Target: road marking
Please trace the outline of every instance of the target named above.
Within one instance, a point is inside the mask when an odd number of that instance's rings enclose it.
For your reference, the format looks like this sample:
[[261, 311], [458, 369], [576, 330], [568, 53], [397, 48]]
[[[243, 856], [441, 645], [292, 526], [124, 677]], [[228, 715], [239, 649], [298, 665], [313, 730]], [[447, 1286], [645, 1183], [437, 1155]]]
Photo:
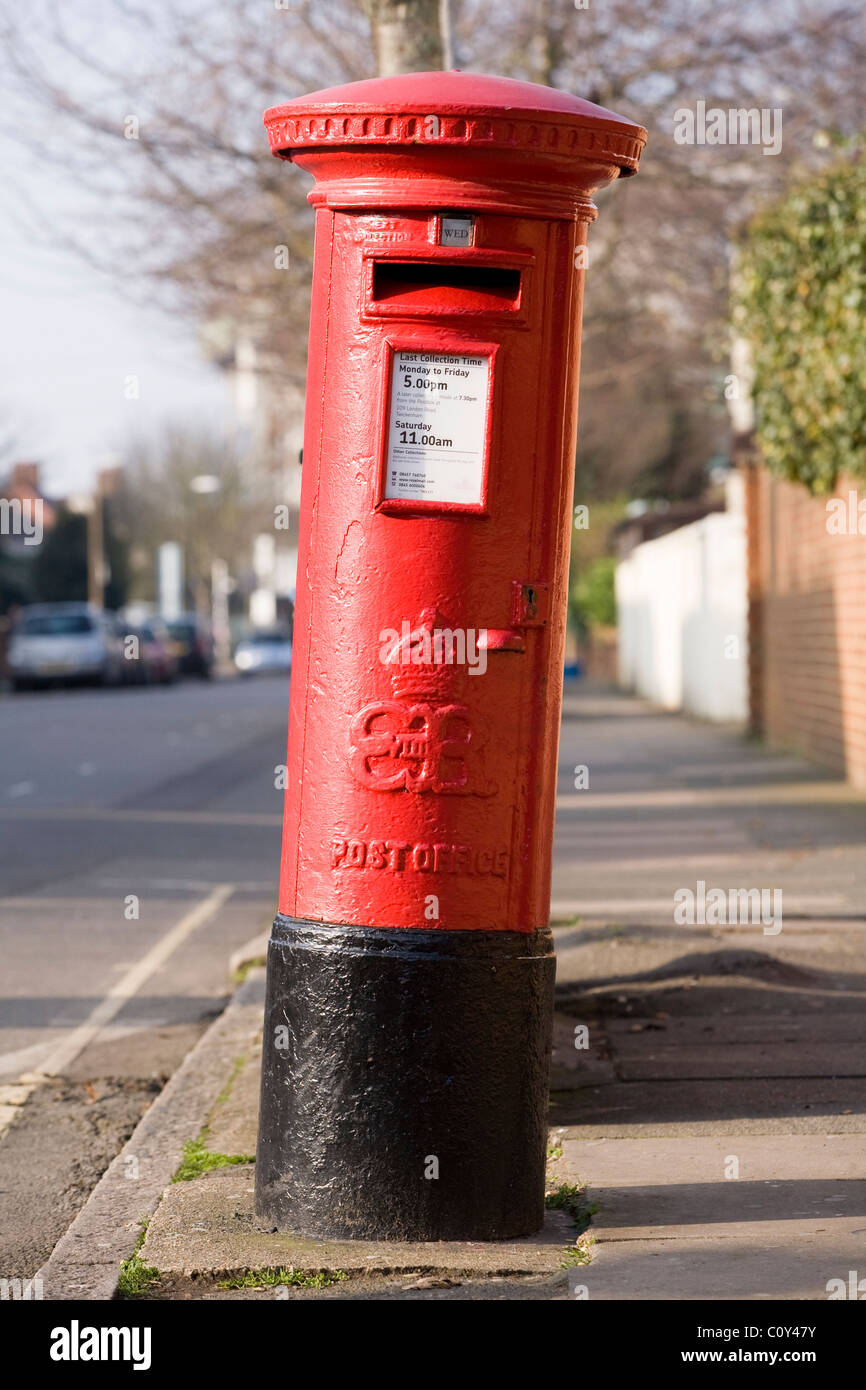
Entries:
[[[146, 876], [137, 880], [141, 887], [151, 891], [170, 891], [207, 892], [213, 884], [209, 880], [151, 877]], [[275, 894], [275, 888], [269, 889], [262, 879], [238, 880], [234, 883], [235, 896], [239, 893], [252, 893], [270, 902]], [[104, 876], [95, 879], [96, 886], [102, 888], [129, 888], [129, 878]]]
[[10, 1083], [0, 1086], [0, 1135], [12, 1123], [34, 1088], [33, 1084]]
[[0, 1054], [0, 1075], [10, 1078], [3, 1085], [18, 1085], [12, 1078], [24, 1072], [33, 1071], [38, 1063], [50, 1050], [52, 1043], [50, 1038], [44, 1041]]
[[0, 806], [0, 818], [23, 820], [67, 820], [96, 822], [117, 821], [148, 823], [209, 824], [245, 826], [273, 826], [282, 824], [282, 815], [273, 813], [254, 813], [142, 810], [119, 808], [77, 807], [49, 809], [5, 808]]
[[186, 939], [215, 915], [234, 892], [234, 884], [219, 884], [195, 906], [113, 985], [88, 1018], [52, 1049], [45, 1061], [32, 1072], [22, 1075], [12, 1087], [20, 1101], [0, 1103], [0, 1135], [16, 1116], [22, 1103], [35, 1087], [50, 1077], [62, 1074], [82, 1052]]
[[[86, 913], [91, 914], [105, 908], [105, 897], [77, 898], [70, 900], [67, 894], [54, 896], [16, 896], [0, 897], [0, 912], [30, 910], [41, 912], [61, 910], [68, 916], [79, 918]], [[171, 892], [204, 893], [210, 890], [212, 883], [206, 880], [165, 880], [144, 878], [136, 881], [136, 888], [150, 892]], [[261, 900], [261, 911], [272, 913], [272, 905], [276, 903], [277, 891], [276, 880], [269, 886], [262, 880], [237, 880], [233, 886], [235, 898], [241, 894]], [[96, 887], [129, 890], [130, 878], [101, 878], [93, 881]], [[171, 905], [169, 898], [160, 900]]]
[[189, 912], [111, 987], [104, 999], [94, 1009], [88, 1018], [54, 1049], [35, 1074], [39, 1077], [60, 1075], [102, 1029], [138, 991], [142, 986], [167, 960], [184, 940], [213, 916], [223, 906], [234, 890], [234, 884], [220, 884]]
[[29, 794], [33, 792], [35, 788], [35, 783], [31, 781], [22, 781], [9, 787], [6, 794], [10, 798], [15, 798]]

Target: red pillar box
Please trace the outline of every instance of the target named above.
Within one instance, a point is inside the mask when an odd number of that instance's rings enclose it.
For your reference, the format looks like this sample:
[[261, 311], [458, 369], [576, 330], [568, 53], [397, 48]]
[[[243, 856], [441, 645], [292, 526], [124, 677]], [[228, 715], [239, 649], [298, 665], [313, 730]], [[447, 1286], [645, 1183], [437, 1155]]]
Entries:
[[549, 88], [452, 71], [366, 81], [296, 99], [265, 114], [272, 152], [312, 173], [316, 228], [280, 910], [270, 945], [257, 1193], [258, 1213], [275, 1224], [316, 1235], [471, 1239], [520, 1236], [542, 1225], [548, 1071], [555, 958], [548, 923], [573, 479], [584, 249], [594, 189], [636, 171], [646, 132], [604, 109]]

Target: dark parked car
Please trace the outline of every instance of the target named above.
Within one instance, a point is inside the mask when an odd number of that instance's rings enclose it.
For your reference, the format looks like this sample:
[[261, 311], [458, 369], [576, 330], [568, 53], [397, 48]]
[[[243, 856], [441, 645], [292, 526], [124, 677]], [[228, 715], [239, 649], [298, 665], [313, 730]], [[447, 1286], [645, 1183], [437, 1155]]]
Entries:
[[196, 614], [184, 614], [177, 618], [164, 620], [172, 641], [173, 651], [181, 674], [192, 674], [204, 679], [211, 677], [214, 661], [214, 647], [213, 638], [208, 624]]
[[174, 641], [165, 623], [160, 618], [151, 618], [141, 624], [138, 630], [139, 635], [141, 659], [145, 680], [149, 683], [171, 684], [178, 676], [178, 662], [175, 652]]

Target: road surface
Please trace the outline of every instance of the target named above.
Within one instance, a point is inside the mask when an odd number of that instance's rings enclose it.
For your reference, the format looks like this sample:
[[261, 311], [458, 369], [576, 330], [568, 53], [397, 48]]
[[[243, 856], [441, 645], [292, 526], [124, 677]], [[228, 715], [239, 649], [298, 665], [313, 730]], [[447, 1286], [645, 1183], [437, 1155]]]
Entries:
[[281, 793], [275, 786], [275, 768], [285, 760], [287, 680], [277, 677], [255, 680], [189, 681], [164, 689], [59, 691], [0, 699], [0, 1277], [28, 1276], [46, 1257], [108, 1162], [209, 1020], [222, 1008], [229, 988], [227, 964], [231, 952], [265, 927], [274, 912], [279, 861]]

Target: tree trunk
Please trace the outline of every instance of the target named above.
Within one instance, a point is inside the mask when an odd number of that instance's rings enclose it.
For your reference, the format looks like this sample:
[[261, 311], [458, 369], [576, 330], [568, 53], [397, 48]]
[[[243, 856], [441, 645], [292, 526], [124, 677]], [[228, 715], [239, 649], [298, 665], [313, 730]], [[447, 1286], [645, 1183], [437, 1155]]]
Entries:
[[550, 0], [536, 0], [536, 26], [530, 49], [530, 58], [532, 66], [532, 80], [542, 85], [555, 86], [557, 71], [565, 56], [563, 41], [563, 27], [562, 12], [559, 7], [554, 8]]
[[442, 69], [446, 61], [444, 34], [448, 28], [447, 0], [368, 0], [368, 5], [379, 75], [386, 76], [404, 73]]

